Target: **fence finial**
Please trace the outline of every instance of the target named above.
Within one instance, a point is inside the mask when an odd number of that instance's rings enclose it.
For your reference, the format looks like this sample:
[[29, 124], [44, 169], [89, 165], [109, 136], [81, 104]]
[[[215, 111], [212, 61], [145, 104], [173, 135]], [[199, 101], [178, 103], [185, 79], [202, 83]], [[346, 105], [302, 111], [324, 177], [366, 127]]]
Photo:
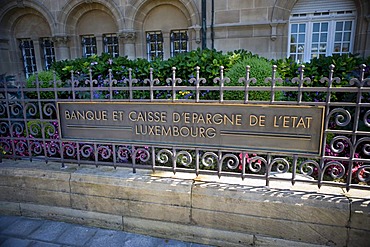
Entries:
[[200, 67], [198, 66], [195, 67], [196, 72], [196, 76], [194, 79], [194, 77], [189, 80], [189, 82], [194, 84], [196, 88], [196, 102], [199, 102], [200, 98], [200, 91], [199, 89], [200, 83], [205, 83], [206, 81], [206, 79], [204, 78], [200, 78]]
[[176, 83], [180, 83], [183, 81], [179, 78], [176, 78], [176, 67], [172, 67], [171, 70], [172, 68], [172, 78], [167, 78], [166, 81], [168, 84], [172, 83], [172, 101], [174, 102], [176, 98]]
[[159, 80], [157, 79], [153, 79], [153, 70], [155, 69], [151, 68], [149, 70], [149, 79], [144, 79], [144, 84], [145, 84], [149, 83], [150, 91], [150, 100], [153, 101], [154, 99], [154, 92], [153, 88], [154, 84], [159, 84]]
[[369, 86], [370, 84], [370, 78], [364, 78], [366, 65], [365, 64], [361, 64], [360, 67], [360, 75], [359, 79], [357, 78], [352, 78], [350, 81], [350, 85], [356, 85], [356, 83], [358, 87], [362, 87], [366, 85]]
[[220, 66], [220, 77], [218, 77], [214, 78], [213, 82], [216, 83], [220, 83], [219, 89], [220, 93], [220, 100], [218, 101], [223, 102], [223, 95], [224, 85], [225, 81], [226, 83], [230, 82], [230, 78], [226, 77], [224, 79], [224, 66]]
[[244, 87], [245, 85], [244, 92], [244, 103], [247, 103], [249, 99], [249, 89], [250, 83], [256, 83], [256, 78], [250, 78], [250, 70], [251, 68], [248, 64], [246, 67], [246, 74], [245, 78], [241, 77], [238, 81], [239, 83], [243, 83], [244, 81]]

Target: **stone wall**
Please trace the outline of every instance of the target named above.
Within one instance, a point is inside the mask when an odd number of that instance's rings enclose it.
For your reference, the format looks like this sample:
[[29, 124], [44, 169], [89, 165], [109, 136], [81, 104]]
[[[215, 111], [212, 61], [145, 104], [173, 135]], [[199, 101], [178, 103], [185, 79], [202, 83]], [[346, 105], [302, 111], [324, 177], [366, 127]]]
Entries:
[[29, 216], [58, 220], [151, 235], [220, 246], [244, 246], [248, 245], [263, 246], [315, 246], [319, 245], [344, 246], [366, 246], [370, 240], [370, 197], [368, 192], [352, 189], [347, 193], [338, 188], [325, 186], [319, 190], [316, 185], [298, 184], [292, 187], [290, 183], [271, 181], [270, 188], [264, 187], [264, 181], [255, 179], [243, 181], [238, 178], [218, 178], [209, 176], [180, 173], [157, 172], [153, 174], [149, 171], [140, 170], [135, 175], [129, 168], [119, 168], [69, 165], [61, 170], [60, 164], [4, 160], [0, 165], [0, 214]]

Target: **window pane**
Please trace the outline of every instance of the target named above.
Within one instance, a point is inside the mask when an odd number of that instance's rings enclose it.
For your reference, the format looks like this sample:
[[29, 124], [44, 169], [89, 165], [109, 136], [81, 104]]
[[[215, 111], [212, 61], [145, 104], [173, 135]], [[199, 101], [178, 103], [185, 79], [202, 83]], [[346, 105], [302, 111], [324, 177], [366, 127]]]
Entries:
[[292, 43], [296, 43], [297, 41], [297, 35], [295, 34], [293, 35], [291, 35], [291, 41]]
[[343, 29], [343, 22], [337, 22], [336, 25], [336, 31], [342, 31]]
[[318, 52], [318, 44], [313, 44], [312, 47], [311, 51], [314, 52]]
[[312, 41], [314, 42], [318, 42], [319, 40], [319, 34], [313, 34], [312, 37]]
[[326, 22], [324, 23], [322, 23], [321, 30], [323, 32], [327, 32], [328, 30], [328, 23]]
[[187, 48], [187, 42], [182, 42], [182, 47], [181, 48], [182, 50], [186, 50]]
[[297, 52], [297, 48], [296, 45], [291, 45], [290, 48], [290, 52], [292, 53], [296, 53]]
[[304, 34], [300, 34], [299, 37], [298, 42], [303, 43], [301, 42], [305, 42], [305, 35]]
[[343, 44], [342, 48], [342, 52], [347, 53], [349, 52], [349, 45], [350, 44], [347, 43]]
[[320, 42], [327, 42], [327, 34], [325, 33], [323, 33], [320, 38]]
[[326, 52], [326, 44], [322, 44], [321, 43], [319, 52], [322, 53]]
[[313, 32], [319, 32], [320, 30], [320, 23], [314, 23], [313, 26]]
[[335, 35], [335, 41], [342, 41], [342, 33], [338, 33], [338, 31]]
[[334, 52], [340, 52], [341, 50], [341, 44], [339, 43], [335, 43], [334, 46]]
[[303, 62], [304, 60], [303, 54], [298, 54], [297, 59], [298, 62]]
[[305, 32], [305, 29], [306, 25], [304, 24], [300, 24], [299, 27], [299, 32]]
[[298, 24], [292, 24], [291, 27], [291, 33], [297, 33], [298, 28]]
[[346, 31], [350, 31], [352, 27], [352, 22], [350, 21], [346, 21], [345, 23], [344, 30]]
[[344, 33], [343, 41], [350, 41], [350, 34], [351, 33], [348, 32]]

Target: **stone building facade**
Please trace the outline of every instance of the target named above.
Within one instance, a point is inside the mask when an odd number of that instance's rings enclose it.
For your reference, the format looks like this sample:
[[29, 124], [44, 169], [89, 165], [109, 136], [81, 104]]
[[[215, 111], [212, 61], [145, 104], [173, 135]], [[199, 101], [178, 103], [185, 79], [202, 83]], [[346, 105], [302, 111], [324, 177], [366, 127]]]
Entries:
[[201, 48], [213, 48], [224, 51], [231, 51], [239, 49], [245, 49], [269, 58], [278, 58], [291, 57], [298, 61], [307, 61], [312, 57], [342, 53], [358, 53], [362, 56], [370, 56], [370, 0], [364, 0], [192, 0], [36, 0], [0, 0], [0, 74], [16, 75], [21, 80], [35, 72], [47, 69], [53, 61], [98, 55], [104, 52], [116, 56], [138, 57], [152, 59], [158, 57], [166, 59], [178, 53]]

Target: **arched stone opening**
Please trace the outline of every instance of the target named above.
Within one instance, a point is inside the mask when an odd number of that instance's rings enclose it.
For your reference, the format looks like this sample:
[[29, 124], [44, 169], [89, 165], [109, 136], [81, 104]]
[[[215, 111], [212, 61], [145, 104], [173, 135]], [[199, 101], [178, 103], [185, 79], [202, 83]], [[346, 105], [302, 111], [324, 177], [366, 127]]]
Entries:
[[199, 40], [199, 29], [200, 17], [198, 9], [189, 2], [185, 1], [176, 1], [160, 0], [158, 1], [137, 1], [133, 4], [132, 8], [128, 10], [127, 20], [132, 20], [129, 26], [131, 25], [136, 35], [135, 49], [138, 56], [143, 57], [147, 57], [147, 53], [146, 32], [151, 31], [161, 31], [163, 36], [163, 47], [164, 59], [170, 58], [170, 34], [171, 30], [187, 30], [189, 50], [195, 49], [199, 42], [195, 41], [197, 37]]
[[[65, 28], [64, 32], [68, 38], [70, 55], [72, 59], [83, 56], [89, 56], [89, 54], [95, 54], [99, 55], [105, 51], [105, 44], [103, 39], [107, 35], [114, 36], [117, 41], [118, 39], [120, 26], [120, 21], [117, 17], [117, 14], [113, 12], [106, 6], [102, 4], [93, 2], [95, 3], [83, 3], [76, 6], [70, 10], [64, 21]], [[90, 53], [86, 53], [86, 47], [85, 42], [87, 35], [89, 40], [94, 42], [95, 50]], [[116, 44], [118, 48], [120, 44]], [[119, 52], [117, 49], [117, 55]]]
[[[47, 69], [50, 64], [45, 60], [43, 43], [46, 39], [52, 46], [53, 26], [54, 20], [47, 14], [42, 13], [35, 9], [30, 7], [24, 6], [21, 8], [14, 5], [5, 13], [0, 21], [0, 55], [2, 58], [0, 62], [1, 74], [14, 74], [19, 80], [37, 71]], [[25, 41], [30, 47], [30, 56], [26, 55], [23, 45]]]

